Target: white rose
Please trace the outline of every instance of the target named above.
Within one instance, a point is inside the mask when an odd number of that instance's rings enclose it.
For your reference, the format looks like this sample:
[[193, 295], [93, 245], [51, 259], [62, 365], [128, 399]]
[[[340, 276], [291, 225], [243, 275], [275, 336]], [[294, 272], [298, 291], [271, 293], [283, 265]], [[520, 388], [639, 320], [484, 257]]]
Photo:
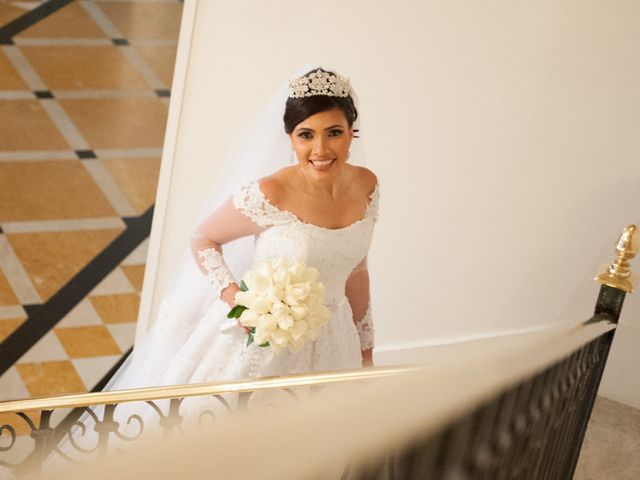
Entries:
[[324, 302], [325, 294], [325, 285], [319, 282], [316, 282], [311, 285], [310, 294], [318, 296], [321, 300], [323, 302]]
[[267, 330], [260, 325], [258, 325], [253, 335], [254, 337], [254, 342], [258, 345], [260, 345], [270, 341], [270, 338], [271, 332]]
[[278, 268], [274, 270], [273, 278], [274, 284], [284, 289], [288, 285], [290, 281], [288, 269], [284, 268]]
[[313, 282], [314, 282], [318, 279], [319, 275], [319, 271], [315, 268], [314, 267], [310, 267], [305, 269], [302, 276], [304, 281]]
[[255, 271], [268, 278], [271, 278], [273, 275], [273, 268], [270, 262], [260, 262], [256, 268], [255, 267]]
[[283, 299], [284, 295], [284, 288], [276, 285], [277, 286], [270, 287], [265, 294], [266, 298], [268, 298], [271, 302], [276, 303], [278, 303]]
[[295, 321], [293, 317], [289, 315], [285, 315], [287, 316], [278, 317], [277, 319], [277, 323], [281, 330], [288, 330], [294, 325]]
[[250, 308], [259, 314], [264, 314], [268, 313], [273, 303], [264, 297], [260, 296], [255, 298]]
[[289, 262], [287, 258], [285, 257], [277, 257], [272, 263], [273, 268], [276, 269], [282, 268], [286, 270], [289, 266]]
[[258, 326], [268, 332], [272, 332], [276, 330], [278, 326], [278, 321], [273, 315], [269, 314], [266, 314], [259, 316]]
[[290, 305], [297, 305], [305, 299], [309, 293], [310, 287], [307, 283], [300, 283], [288, 286], [285, 292], [284, 301]]
[[273, 303], [273, 304], [271, 308], [271, 312], [276, 318], [280, 318], [289, 314], [290, 312], [290, 308], [282, 302]]
[[289, 267], [288, 271], [291, 278], [293, 282], [298, 282], [302, 281], [302, 275], [304, 271], [304, 265], [300, 262], [298, 261]]
[[252, 292], [256, 295], [262, 295], [271, 287], [271, 283], [268, 277], [261, 274], [255, 271], [249, 271], [243, 276], [244, 281], [247, 286], [248, 290]]
[[252, 304], [256, 297], [254, 293], [250, 291], [242, 292], [244, 291], [238, 291], [234, 297], [234, 301], [237, 305], [241, 305], [251, 309]]
[[307, 332], [308, 328], [308, 323], [303, 320], [295, 322], [289, 331], [291, 337], [294, 341], [303, 340], [303, 335]]
[[306, 316], [308, 309], [305, 305], [295, 305], [290, 307], [290, 311], [291, 315], [296, 321], [300, 321], [301, 320]]
[[257, 327], [260, 317], [260, 315], [253, 310], [248, 309], [243, 311], [240, 317], [240, 322], [243, 326], [252, 327]]
[[290, 337], [287, 332], [280, 329], [277, 329], [271, 333], [271, 342], [270, 342], [273, 346], [280, 347], [285, 347], [289, 341]]

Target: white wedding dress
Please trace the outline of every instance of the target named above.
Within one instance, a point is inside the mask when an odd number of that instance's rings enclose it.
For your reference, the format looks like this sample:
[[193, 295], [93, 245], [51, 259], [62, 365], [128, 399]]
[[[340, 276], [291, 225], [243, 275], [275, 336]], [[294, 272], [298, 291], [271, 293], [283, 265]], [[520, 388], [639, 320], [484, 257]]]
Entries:
[[162, 377], [155, 379], [154, 384], [181, 384], [240, 379], [318, 371], [361, 367], [361, 345], [373, 346], [373, 334], [369, 311], [366, 321], [355, 324], [349, 301], [345, 294], [345, 284], [354, 268], [366, 257], [371, 242], [374, 225], [377, 217], [379, 191], [377, 187], [371, 194], [364, 217], [344, 228], [330, 229], [303, 222], [290, 212], [281, 210], [269, 202], [260, 189], [258, 181], [254, 181], [242, 187], [233, 200], [235, 207], [253, 222], [265, 229], [255, 237], [254, 265], [261, 261], [284, 257], [292, 261], [299, 260], [318, 269], [320, 277], [326, 288], [326, 304], [331, 313], [330, 321], [322, 327], [319, 337], [314, 341], [308, 341], [299, 352], [293, 353], [286, 349], [278, 353], [254, 344], [247, 346], [247, 334], [237, 324], [235, 319], [228, 319], [229, 306], [220, 299], [215, 299], [171, 361]]

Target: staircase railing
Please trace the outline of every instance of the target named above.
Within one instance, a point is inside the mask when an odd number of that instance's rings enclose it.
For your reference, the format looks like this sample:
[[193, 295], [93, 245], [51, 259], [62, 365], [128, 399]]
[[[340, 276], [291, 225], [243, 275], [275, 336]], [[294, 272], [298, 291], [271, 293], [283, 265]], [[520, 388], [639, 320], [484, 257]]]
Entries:
[[[296, 397], [292, 389], [375, 379], [352, 394], [312, 408], [308, 415], [274, 420], [265, 415], [251, 424], [256, 431], [275, 431], [274, 438], [305, 438], [305, 442], [293, 442], [287, 454], [273, 450], [273, 463], [262, 467], [261, 478], [324, 478], [317, 467], [318, 458], [326, 465], [348, 464], [349, 478], [368, 479], [568, 479], [572, 477], [626, 293], [633, 291], [628, 261], [638, 252], [637, 227], [627, 227], [616, 246], [616, 260], [595, 279], [602, 284], [593, 317], [580, 325], [561, 326], [524, 343], [512, 342], [491, 358], [460, 359], [459, 364], [438, 368], [392, 367], [291, 376], [217, 384], [158, 387], [116, 392], [95, 393], [0, 403], [0, 414], [14, 413], [26, 424], [35, 445], [21, 465], [11, 465], [4, 457], [18, 442], [17, 432], [11, 424], [0, 427], [1, 438], [9, 436], [10, 446], [0, 444], [1, 462], [21, 475], [27, 466], [37, 473], [46, 455], [56, 449], [62, 434], [51, 427], [51, 415], [58, 408], [78, 408], [91, 413], [91, 406], [103, 405], [100, 416], [92, 415], [99, 442], [90, 452], [100, 457], [107, 449], [110, 438], [128, 439], [113, 416], [119, 404], [137, 401], [146, 402], [157, 414], [161, 429], [169, 439], [181, 426], [180, 408], [184, 399], [200, 395], [216, 398], [227, 411], [246, 411], [249, 399], [258, 391], [285, 391]], [[234, 478], [252, 478], [245, 464], [228, 465], [233, 459], [225, 452], [245, 449], [275, 449], [279, 442], [265, 442], [251, 434], [253, 430], [226, 424], [207, 432], [207, 445], [225, 445], [226, 451], [206, 450], [208, 462], [199, 466], [202, 474], [216, 479], [216, 471], [235, 468]], [[193, 468], [191, 455], [203, 454], [201, 442], [173, 455], [169, 466], [162, 457], [146, 463], [140, 478], [154, 478], [154, 472]], [[26, 413], [36, 410], [42, 411], [38, 426]], [[316, 460], [314, 470], [302, 460], [311, 454]], [[118, 465], [110, 472], [108, 462], [98, 471], [116, 475]], [[235, 406], [226, 401], [225, 394], [237, 394]], [[326, 446], [328, 438], [334, 438], [332, 448]], [[287, 463], [284, 471], [278, 461]], [[388, 424], [380, 428], [381, 418]], [[94, 471], [91, 478], [100, 478]]]

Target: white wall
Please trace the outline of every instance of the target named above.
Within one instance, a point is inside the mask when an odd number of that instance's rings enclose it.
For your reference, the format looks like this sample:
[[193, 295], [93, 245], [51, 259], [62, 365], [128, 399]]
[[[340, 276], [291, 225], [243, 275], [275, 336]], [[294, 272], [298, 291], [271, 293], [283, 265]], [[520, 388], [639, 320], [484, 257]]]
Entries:
[[[183, 31], [173, 98], [151, 249], [140, 320], [142, 331], [153, 316], [171, 271], [187, 241], [197, 211], [219, 163], [237, 133], [277, 86], [303, 63], [323, 63], [349, 76], [361, 96], [363, 132], [371, 168], [378, 174], [381, 185], [381, 210], [370, 261], [379, 352], [538, 328], [563, 320], [572, 321], [590, 317], [599, 288], [591, 281], [600, 264], [611, 260], [614, 243], [623, 225], [640, 222], [640, 144], [637, 139], [640, 122], [640, 3], [632, 1], [545, 1], [531, 2], [407, 1], [384, 2], [327, 0], [322, 2], [221, 0], [185, 2], [186, 19], [197, 8], [192, 30]], [[640, 344], [640, 298], [628, 297], [622, 321], [627, 325], [625, 336]], [[631, 391], [640, 404], [640, 384]], [[616, 396], [618, 381], [608, 388]]]

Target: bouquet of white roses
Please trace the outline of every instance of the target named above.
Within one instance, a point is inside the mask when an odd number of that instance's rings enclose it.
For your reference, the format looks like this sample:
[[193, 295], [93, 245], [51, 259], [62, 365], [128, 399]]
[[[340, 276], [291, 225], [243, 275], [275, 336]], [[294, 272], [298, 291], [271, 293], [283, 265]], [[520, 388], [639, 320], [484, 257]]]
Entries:
[[278, 258], [274, 260], [262, 262], [253, 270], [246, 272], [240, 285], [240, 291], [235, 294], [235, 305], [227, 316], [231, 318], [238, 318], [241, 324], [249, 329], [248, 345], [254, 342], [262, 347], [271, 346], [274, 351], [278, 352], [287, 347], [293, 352], [300, 350], [306, 340], [317, 338], [320, 329], [328, 320], [331, 314], [324, 304], [325, 286], [317, 280], [320, 273], [313, 267], [306, 267], [300, 260], [292, 263], [285, 258]]

